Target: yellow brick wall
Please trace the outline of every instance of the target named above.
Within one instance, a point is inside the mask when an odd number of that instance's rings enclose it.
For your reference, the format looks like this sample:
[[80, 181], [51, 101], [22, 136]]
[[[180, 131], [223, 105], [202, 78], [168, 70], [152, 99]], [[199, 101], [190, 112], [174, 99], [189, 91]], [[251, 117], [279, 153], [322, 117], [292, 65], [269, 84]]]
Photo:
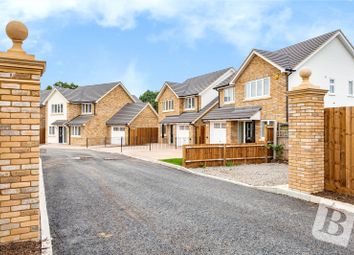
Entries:
[[1, 59], [0, 64], [0, 87], [1, 91], [0, 108], [0, 206], [0, 243], [12, 242], [13, 241], [39, 240], [39, 201], [38, 197], [39, 169], [39, 143], [40, 121], [40, 109], [39, 105], [40, 95], [40, 76], [41, 72], [40, 67], [44, 68], [44, 63], [38, 63], [38, 70], [23, 70], [12, 67], [5, 68]]
[[158, 117], [148, 105], [135, 119], [130, 125], [130, 127], [134, 128], [143, 127], [147, 127], [145, 128], [152, 127], [158, 127]]
[[[261, 119], [268, 120], [275, 120], [279, 122], [286, 122], [286, 95], [287, 91], [286, 84], [286, 79], [287, 79], [285, 74], [280, 74], [280, 71], [276, 68], [257, 56], [253, 57], [253, 58], [237, 80], [235, 86], [236, 90], [235, 97], [235, 107], [248, 106], [262, 106]], [[270, 77], [270, 97], [265, 99], [261, 99], [245, 100], [245, 84], [249, 81], [266, 77]], [[223, 94], [221, 92], [219, 96], [223, 98]]]
[[[178, 115], [182, 112], [183, 106], [183, 100], [181, 100], [178, 98], [176, 96], [170, 88], [166, 87], [165, 87], [158, 101], [158, 107], [159, 121], [163, 120], [166, 116], [171, 116]], [[173, 111], [163, 112], [163, 102], [166, 100], [171, 100], [171, 98], [174, 102], [174, 109]]]

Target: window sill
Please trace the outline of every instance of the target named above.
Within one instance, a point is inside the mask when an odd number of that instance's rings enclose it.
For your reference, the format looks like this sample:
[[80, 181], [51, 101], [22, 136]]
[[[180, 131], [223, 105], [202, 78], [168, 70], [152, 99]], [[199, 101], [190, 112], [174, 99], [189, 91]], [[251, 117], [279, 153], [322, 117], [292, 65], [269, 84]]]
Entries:
[[197, 109], [193, 108], [184, 108], [184, 111], [195, 111]]
[[225, 102], [224, 100], [224, 105], [228, 105], [236, 103], [234, 102], [236, 101]]
[[354, 95], [347, 95], [347, 97], [354, 98]]
[[335, 96], [335, 94], [333, 93], [329, 93], [326, 95], [331, 96]]
[[51, 115], [57, 116], [64, 115], [64, 113], [51, 113]]
[[174, 110], [175, 109], [171, 110], [165, 110], [161, 112], [173, 112]]
[[270, 96], [263, 96], [265, 97], [260, 97], [250, 98], [244, 99], [243, 102], [254, 101], [264, 100], [269, 99], [272, 97]]
[[81, 113], [81, 115], [93, 115], [93, 113]]
[[71, 135], [71, 137], [76, 138], [81, 138], [81, 136]]

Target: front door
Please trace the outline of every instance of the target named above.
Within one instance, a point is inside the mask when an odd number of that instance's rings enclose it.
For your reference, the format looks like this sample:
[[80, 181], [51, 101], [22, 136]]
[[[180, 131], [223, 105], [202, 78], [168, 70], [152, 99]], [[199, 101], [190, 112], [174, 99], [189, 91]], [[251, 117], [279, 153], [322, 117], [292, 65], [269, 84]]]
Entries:
[[63, 127], [61, 126], [59, 126], [58, 129], [59, 142], [61, 145], [64, 141]]
[[173, 130], [173, 125], [170, 125], [170, 143], [173, 144], [174, 143]]
[[251, 122], [246, 122], [245, 125], [245, 142], [248, 143], [254, 143], [255, 141], [255, 122], [253, 121]]

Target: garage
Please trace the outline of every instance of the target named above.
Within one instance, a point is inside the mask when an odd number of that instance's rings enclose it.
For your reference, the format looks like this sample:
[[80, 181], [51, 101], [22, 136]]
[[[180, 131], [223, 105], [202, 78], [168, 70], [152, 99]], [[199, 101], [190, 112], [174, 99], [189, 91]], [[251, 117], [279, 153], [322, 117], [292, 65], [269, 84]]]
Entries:
[[111, 144], [116, 144], [121, 145], [119, 144], [125, 145], [125, 127], [123, 126], [112, 126], [111, 129]]
[[177, 146], [181, 146], [185, 144], [189, 144], [189, 125], [177, 125]]
[[226, 143], [226, 122], [213, 122], [211, 123], [210, 124], [210, 143], [213, 144], [222, 144]]

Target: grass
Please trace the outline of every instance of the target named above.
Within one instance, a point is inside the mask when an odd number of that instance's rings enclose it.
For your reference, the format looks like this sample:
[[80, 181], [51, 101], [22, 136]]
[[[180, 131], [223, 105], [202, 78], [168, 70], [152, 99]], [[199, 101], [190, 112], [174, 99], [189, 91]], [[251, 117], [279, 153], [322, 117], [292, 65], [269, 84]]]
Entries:
[[159, 160], [161, 161], [172, 164], [180, 166], [182, 166], [182, 158], [172, 158], [168, 159], [163, 159]]

